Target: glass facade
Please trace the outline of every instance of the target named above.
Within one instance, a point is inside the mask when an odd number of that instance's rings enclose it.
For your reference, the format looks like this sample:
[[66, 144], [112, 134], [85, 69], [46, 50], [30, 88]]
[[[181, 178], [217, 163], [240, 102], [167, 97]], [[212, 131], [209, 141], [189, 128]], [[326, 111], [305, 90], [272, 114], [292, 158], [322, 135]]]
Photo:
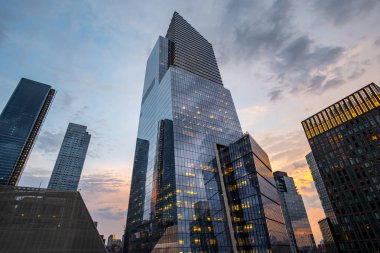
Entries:
[[[230, 91], [223, 87], [221, 80], [216, 77], [219, 72], [211, 45], [177, 13], [174, 13], [167, 37], [159, 37], [148, 59], [144, 84], [132, 180], [131, 191], [124, 241], [124, 252], [236, 252], [236, 243], [225, 198], [221, 194], [224, 180], [215, 170], [218, 162], [216, 144], [225, 147], [243, 136]], [[202, 53], [206, 54], [207, 61], [200, 58]], [[209, 76], [208, 71], [214, 73]]]
[[281, 206], [284, 216], [286, 225], [291, 243], [292, 247], [292, 252], [296, 253], [298, 252], [303, 253], [316, 252], [316, 247], [313, 235], [311, 229], [304, 203], [301, 196], [298, 192], [293, 178], [288, 176], [286, 172], [276, 171], [274, 174], [281, 202]]
[[172, 42], [170, 60], [172, 65], [188, 71], [209, 80], [222, 85], [222, 81], [217, 63], [211, 43], [210, 43], [184, 19], [176, 12], [175, 12], [172, 19], [166, 36]]
[[376, 252], [380, 250], [380, 183], [380, 176], [379, 172], [380, 162], [380, 88], [372, 83], [359, 90], [302, 122], [314, 157], [334, 213], [336, 220], [334, 231], [338, 232], [337, 243], [340, 250], [346, 252]]
[[225, 148], [220, 149], [221, 172], [226, 190], [229, 209], [236, 241], [238, 252], [266, 252], [271, 250], [271, 252], [290, 252], [289, 240], [281, 210], [280, 201], [268, 156], [250, 135], [246, 134], [242, 137]]
[[86, 130], [88, 127], [72, 123], [69, 123], [68, 127], [61, 146], [48, 186], [48, 189], [75, 191], [77, 190], [81, 174], [86, 156], [91, 136]]
[[328, 196], [327, 191], [324, 185], [323, 181], [312, 152], [310, 152], [310, 153], [306, 155], [306, 159], [313, 178], [322, 206], [325, 214], [330, 220], [333, 224], [337, 224], [337, 222], [334, 211], [333, 210], [332, 205]]
[[0, 188], [0, 252], [14, 253], [12, 252], [37, 253], [74, 252], [82, 252], [105, 253], [107, 252], [104, 244], [79, 192], [69, 192], [55, 191], [38, 188], [28, 188], [3, 185]]
[[5, 107], [0, 116], [0, 184], [16, 185], [19, 180], [33, 146], [48, 110], [55, 94], [55, 90], [51, 89], [51, 86], [34, 81], [22, 78]]

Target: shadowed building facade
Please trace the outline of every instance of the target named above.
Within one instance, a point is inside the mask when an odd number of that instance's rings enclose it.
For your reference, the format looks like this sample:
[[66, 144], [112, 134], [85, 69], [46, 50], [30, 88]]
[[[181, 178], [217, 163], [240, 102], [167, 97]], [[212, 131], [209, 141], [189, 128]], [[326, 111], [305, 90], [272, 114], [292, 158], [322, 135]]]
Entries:
[[323, 182], [322, 177], [318, 168], [317, 164], [315, 160], [312, 152], [306, 155], [306, 159], [313, 178], [314, 183], [320, 199], [326, 217], [318, 222], [319, 224], [323, 239], [325, 244], [325, 248], [328, 253], [338, 252], [338, 246], [336, 245], [339, 227], [332, 224], [337, 224], [336, 217], [330, 200]]
[[0, 184], [7, 185], [16, 185], [20, 178], [34, 144], [47, 113], [55, 94], [55, 90], [48, 85], [31, 80], [22, 78], [2, 112], [0, 116]]
[[302, 198], [297, 189], [293, 178], [288, 176], [286, 172], [278, 171], [273, 173], [276, 181], [277, 187], [280, 197], [281, 202], [281, 206], [283, 213], [291, 244], [293, 253], [309, 253], [316, 252], [316, 247], [314, 237], [310, 225], [306, 210]]
[[80, 178], [82, 171], [88, 148], [91, 136], [87, 131], [87, 127], [85, 126], [72, 123], [69, 123], [68, 127], [63, 140], [55, 165], [48, 185], [48, 189], [75, 191], [77, 190]]
[[[222, 163], [219, 156], [221, 149], [242, 138], [243, 134], [230, 92], [224, 88], [211, 44], [175, 11], [171, 22], [166, 37], [159, 37], [148, 59], [147, 64], [142, 99], [130, 197], [124, 241], [124, 252], [238, 252], [237, 238], [232, 224], [233, 204], [226, 194], [221, 195], [226, 181], [220, 173]], [[263, 229], [264, 241], [246, 239], [264, 251], [272, 248], [267, 232], [273, 228], [265, 229], [265, 217], [259, 216], [257, 221]], [[255, 227], [253, 222], [250, 218], [245, 229]], [[251, 187], [257, 190], [258, 184]], [[281, 209], [278, 214], [282, 220]]]
[[107, 251], [91, 217], [79, 192], [70, 192], [31, 188], [8, 186], [0, 186], [0, 252], [15, 253], [41, 253], [70, 252], [85, 253], [89, 252], [94, 253], [106, 253]]
[[332, 224], [334, 232], [338, 233], [337, 237], [338, 250], [345, 252], [380, 252], [380, 189], [379, 185], [380, 179], [380, 88], [372, 83], [303, 121], [302, 124], [308, 140], [328, 198], [331, 204], [333, 215], [329, 214], [330, 210], [324, 205], [325, 212]]
[[321, 202], [324, 211], [326, 216], [327, 217], [335, 223], [337, 223], [334, 211], [333, 210], [332, 205], [323, 182], [322, 177], [319, 170], [316, 162], [312, 152], [310, 152], [310, 153], [306, 155], [306, 160], [307, 162], [312, 175], [315, 186]]

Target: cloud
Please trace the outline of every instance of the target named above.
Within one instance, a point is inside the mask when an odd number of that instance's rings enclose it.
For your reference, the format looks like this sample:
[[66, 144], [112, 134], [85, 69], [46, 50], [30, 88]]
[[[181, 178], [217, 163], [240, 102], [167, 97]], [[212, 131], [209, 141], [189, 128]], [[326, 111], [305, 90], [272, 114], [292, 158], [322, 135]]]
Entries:
[[325, 80], [326, 80], [326, 75], [317, 75], [313, 76], [310, 80], [309, 88], [310, 86], [313, 89], [319, 89], [322, 85]]
[[361, 69], [358, 69], [352, 72], [348, 77], [348, 79], [357, 79], [365, 74], [366, 70], [363, 68], [359, 68]]
[[[278, 75], [279, 80], [289, 86], [289, 81], [296, 84], [303, 83], [309, 84], [315, 81], [315, 76], [320, 77], [320, 74], [314, 75], [315, 72], [319, 73], [325, 70], [330, 66], [342, 58], [345, 49], [341, 47], [319, 46], [314, 46], [315, 42], [305, 35], [303, 35], [289, 42], [289, 44], [276, 55], [276, 60], [272, 62], [272, 68]], [[317, 86], [309, 86], [305, 87], [310, 90]], [[321, 84], [318, 89], [324, 88]]]
[[46, 188], [50, 179], [51, 173], [51, 171], [43, 168], [37, 167], [27, 166], [23, 173], [19, 183], [18, 185], [20, 186], [31, 187], [37, 187]]
[[104, 219], [113, 220], [118, 220], [125, 219], [127, 215], [127, 209], [123, 209], [112, 207], [106, 207], [102, 208], [99, 208], [93, 211], [94, 214]]
[[76, 120], [80, 120], [80, 119], [84, 118], [85, 114], [88, 113], [89, 109], [90, 108], [86, 105], [83, 106], [78, 110], [74, 113], [74, 117]]
[[249, 107], [241, 108], [237, 110], [238, 112], [239, 117], [243, 129], [251, 129], [254, 123], [256, 123], [258, 118], [264, 115], [268, 110], [266, 107], [262, 106], [253, 106]]
[[[322, 219], [326, 217], [325, 216], [322, 208], [307, 208], [307, 212], [311, 227], [313, 234], [316, 238], [315, 237], [317, 245], [319, 243], [318, 239], [322, 239], [321, 237], [319, 224], [316, 222]], [[318, 237], [315, 235], [319, 235]]]
[[36, 147], [44, 152], [49, 153], [53, 153], [59, 150], [60, 147], [63, 139], [64, 133], [62, 132], [57, 133], [53, 133], [49, 131], [45, 130], [44, 132], [39, 135]]
[[345, 0], [344, 2], [336, 0], [315, 0], [314, 3], [315, 9], [321, 13], [326, 20], [331, 21], [336, 25], [343, 25], [359, 18], [365, 17], [367, 15], [371, 12], [378, 6], [380, 2], [377, 0], [359, 0], [361, 1], [354, 0]]
[[234, 20], [234, 32], [236, 45], [241, 53], [239, 55], [249, 59], [253, 56], [272, 51], [275, 51], [282, 47], [283, 44], [292, 34], [287, 27], [292, 25], [289, 22], [291, 15], [291, 3], [287, 0], [277, 0], [268, 5], [269, 1], [264, 3], [259, 1], [242, 0], [238, 1], [232, 0], [226, 7], [226, 19], [225, 23], [230, 23]]
[[130, 182], [129, 180], [127, 181], [119, 176], [109, 171], [102, 174], [98, 174], [82, 175], [80, 182], [79, 188], [84, 192], [92, 193], [97, 192], [107, 193], [116, 192], [114, 193], [119, 192], [121, 188], [128, 186], [130, 186]]
[[379, 37], [374, 41], [374, 45], [378, 47], [380, 46], [380, 37]]
[[344, 84], [345, 81], [342, 79], [338, 78], [334, 78], [334, 79], [327, 80], [325, 84], [324, 83], [324, 88], [327, 89], [334, 88], [332, 87], [337, 87], [343, 84]]
[[[127, 171], [126, 167], [119, 167], [125, 165], [114, 165], [109, 165], [105, 167], [98, 173], [84, 174], [81, 178], [79, 188], [87, 206], [94, 220], [98, 221], [98, 229], [103, 233], [108, 234], [117, 232], [122, 233], [121, 229], [125, 221], [127, 214], [128, 201], [130, 190], [130, 178], [119, 172], [115, 172], [116, 167], [122, 171]], [[113, 167], [113, 169], [107, 169], [107, 167]]]
[[268, 95], [270, 99], [270, 101], [275, 101], [280, 99], [282, 94], [283, 94], [284, 90], [283, 90], [279, 88], [275, 88], [271, 90]]
[[[299, 30], [293, 25], [295, 13], [295, 7], [293, 2], [289, 0], [275, 0], [262, 2], [256, 1], [241, 0], [239, 1], [230, 1], [226, 7], [226, 12], [222, 22], [223, 26], [226, 30], [230, 29], [233, 38], [229, 41], [229, 36], [225, 38], [224, 46], [229, 54], [225, 53], [224, 60], [228, 57], [226, 61], [244, 62], [246, 66], [252, 65], [252, 61], [259, 62], [264, 65], [268, 73], [268, 79], [274, 87], [267, 94], [271, 102], [281, 99], [289, 92], [294, 93], [306, 92], [321, 93], [329, 89], [334, 88], [343, 83], [344, 77], [340, 77], [340, 83], [335, 79], [337, 66], [345, 64], [344, 60], [347, 54], [347, 49], [339, 46], [322, 45], [306, 33]], [[334, 82], [328, 81], [334, 78]]]
[[63, 92], [63, 105], [66, 107], [71, 106], [75, 99], [75, 97], [68, 93], [67, 92]]
[[313, 180], [305, 158], [306, 153], [309, 149], [305, 141], [305, 137], [303, 131], [296, 131], [292, 132], [288, 132], [281, 134], [268, 134], [258, 141], [263, 144], [264, 150], [269, 154], [273, 171], [281, 170], [287, 172], [289, 176], [294, 177], [295, 182], [299, 190], [299, 192], [305, 196], [312, 196], [316, 195]]

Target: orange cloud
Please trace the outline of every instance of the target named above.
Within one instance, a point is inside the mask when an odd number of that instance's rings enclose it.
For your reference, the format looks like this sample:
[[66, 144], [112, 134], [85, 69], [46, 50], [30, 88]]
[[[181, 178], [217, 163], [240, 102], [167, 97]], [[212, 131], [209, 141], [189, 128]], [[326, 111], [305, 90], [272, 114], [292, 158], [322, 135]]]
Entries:
[[262, 144], [264, 149], [269, 155], [273, 171], [281, 170], [287, 172], [289, 176], [294, 178], [295, 183], [300, 194], [302, 195], [309, 219], [309, 220], [317, 245], [322, 238], [318, 223], [319, 220], [325, 217], [318, 195], [316, 191], [312, 177], [304, 156], [310, 151], [302, 131], [296, 131], [294, 132], [287, 132], [282, 134], [272, 135], [267, 135], [261, 138], [259, 137], [259, 144]]

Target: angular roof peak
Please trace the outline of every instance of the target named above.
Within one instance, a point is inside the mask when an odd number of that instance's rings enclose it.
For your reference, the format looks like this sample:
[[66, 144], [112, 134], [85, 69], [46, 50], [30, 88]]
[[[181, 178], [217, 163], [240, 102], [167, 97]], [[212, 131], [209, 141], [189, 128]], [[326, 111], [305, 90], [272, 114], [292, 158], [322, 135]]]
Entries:
[[218, 67], [212, 45], [188, 22], [175, 10], [165, 37], [175, 44], [174, 45], [173, 65], [179, 67], [216, 83], [223, 85]]

